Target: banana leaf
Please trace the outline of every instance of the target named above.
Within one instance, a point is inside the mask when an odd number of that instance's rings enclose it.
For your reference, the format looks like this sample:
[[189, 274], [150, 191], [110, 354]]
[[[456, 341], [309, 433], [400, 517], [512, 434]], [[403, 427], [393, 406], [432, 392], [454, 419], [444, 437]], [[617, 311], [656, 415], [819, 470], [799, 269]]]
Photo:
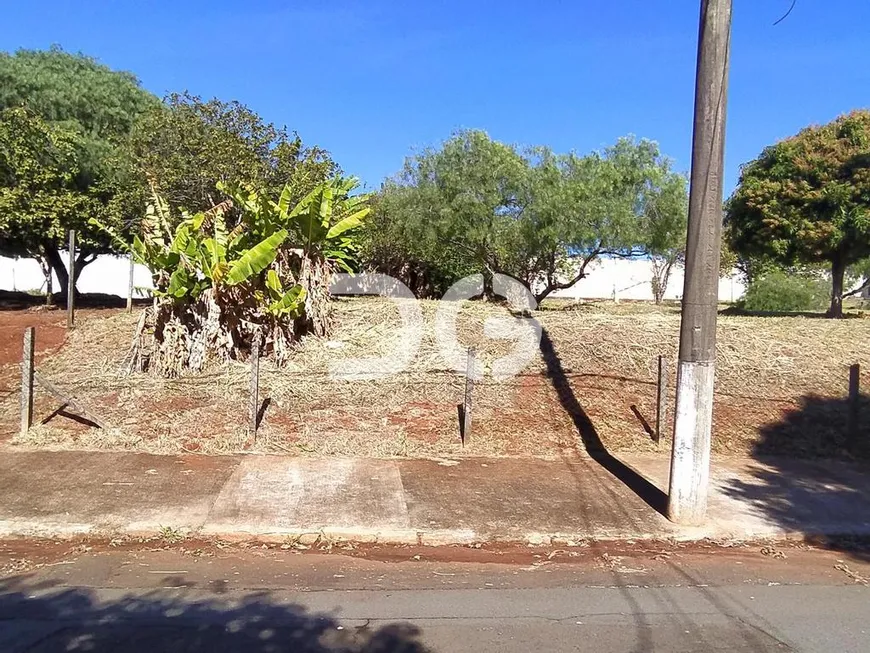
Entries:
[[278, 249], [288, 236], [287, 230], [282, 229], [247, 250], [241, 257], [230, 264], [230, 268], [225, 278], [225, 282], [229, 285], [235, 285], [243, 282], [258, 274], [268, 267], [275, 259]]
[[179, 267], [171, 274], [169, 285], [167, 289], [167, 294], [171, 296], [179, 299], [191, 294], [192, 286], [195, 281], [184, 267]]
[[289, 207], [292, 195], [292, 190], [289, 184], [286, 184], [283, 189], [278, 202], [277, 207], [280, 216], [287, 218]]
[[298, 311], [304, 301], [305, 295], [305, 291], [302, 286], [298, 285], [292, 288], [288, 291], [278, 300], [270, 304], [266, 310], [273, 315], [281, 315], [289, 313], [294, 313]]
[[346, 231], [360, 226], [363, 220], [370, 212], [371, 208], [363, 208], [355, 213], [342, 219], [330, 228], [326, 235], [327, 240], [332, 239], [337, 237]]
[[283, 292], [283, 286], [277, 273], [275, 270], [270, 268], [267, 272], [266, 279], [266, 285], [275, 298], [280, 297]]
[[112, 240], [119, 249], [126, 252], [130, 252], [131, 250], [130, 244], [123, 240], [116, 230], [95, 218], [90, 218], [87, 224], [98, 227], [111, 237]]

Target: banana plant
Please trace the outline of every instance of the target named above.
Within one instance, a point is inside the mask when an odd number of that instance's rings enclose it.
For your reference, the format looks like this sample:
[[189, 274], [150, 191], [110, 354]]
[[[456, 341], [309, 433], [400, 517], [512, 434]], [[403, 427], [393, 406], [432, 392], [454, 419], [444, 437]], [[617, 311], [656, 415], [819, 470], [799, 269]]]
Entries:
[[280, 228], [291, 232], [292, 245], [302, 249], [307, 256], [316, 251], [347, 271], [352, 271], [349, 263], [353, 261], [356, 253], [356, 239], [353, 231], [362, 225], [371, 209], [368, 205], [370, 194], [350, 195], [359, 185], [359, 181], [354, 177], [334, 179], [320, 184], [293, 206], [291, 206], [293, 190], [289, 185], [285, 186], [276, 203], [256, 190], [219, 185], [220, 189], [231, 196], [236, 206], [241, 209], [252, 231], [265, 234]]
[[[250, 245], [246, 245], [246, 224], [240, 223], [231, 231], [227, 231], [224, 215], [227, 206], [212, 211], [189, 216], [185, 214], [173, 233], [166, 227], [168, 220], [159, 204], [150, 204], [143, 223], [143, 237], [135, 236], [132, 246], [126, 244], [114, 230], [94, 219], [90, 222], [105, 230], [121, 248], [132, 253], [134, 260], [147, 266], [155, 277], [155, 295], [172, 297], [176, 299], [195, 298], [207, 289], [238, 285], [253, 280], [276, 260], [277, 252], [289, 235], [287, 229], [280, 229]], [[211, 226], [208, 234], [205, 225]]]
[[268, 269], [266, 277], [266, 285], [270, 301], [265, 307], [265, 311], [269, 314], [276, 317], [296, 317], [302, 313], [306, 293], [304, 288], [298, 284], [286, 291], [274, 269]]
[[307, 195], [291, 210], [287, 211], [286, 188], [279, 200], [278, 207], [282, 216], [287, 215], [286, 219], [297, 223], [302, 240], [303, 249], [308, 253], [314, 248], [318, 249], [329, 259], [333, 260], [337, 265], [350, 271], [348, 261], [352, 260], [356, 250], [355, 240], [349, 232], [361, 226], [371, 209], [368, 205], [370, 194], [350, 196], [351, 192], [358, 187], [359, 183], [355, 177], [335, 179], [318, 186]]

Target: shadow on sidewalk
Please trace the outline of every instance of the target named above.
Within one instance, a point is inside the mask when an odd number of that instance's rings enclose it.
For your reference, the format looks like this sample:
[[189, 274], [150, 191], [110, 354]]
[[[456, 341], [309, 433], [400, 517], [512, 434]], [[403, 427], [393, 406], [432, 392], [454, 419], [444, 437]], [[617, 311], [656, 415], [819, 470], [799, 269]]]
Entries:
[[[87, 651], [91, 653], [173, 651], [216, 653], [220, 651], [322, 653], [429, 653], [429, 649], [419, 641], [420, 631], [415, 625], [395, 623], [378, 628], [341, 626], [329, 615], [308, 613], [303, 606], [277, 603], [265, 592], [250, 594], [239, 601], [207, 600], [186, 600], [175, 591], [153, 590], [143, 595], [128, 595], [113, 601], [101, 602], [89, 591], [78, 588], [54, 587], [55, 583], [33, 583], [25, 575], [0, 581], [0, 641], [17, 644], [20, 650]], [[221, 588], [211, 587], [212, 592], [222, 594]]]
[[667, 507], [667, 496], [665, 492], [608, 452], [592, 422], [573, 392], [560, 358], [546, 329], [542, 329], [540, 348], [547, 370], [547, 374], [563, 408], [571, 417], [588, 455], [616, 478], [623, 483], [655, 510], [664, 515]]
[[865, 419], [858, 419], [857, 446], [850, 447], [847, 439], [850, 404], [846, 398], [805, 395], [799, 400], [799, 406], [784, 413], [782, 419], [762, 426], [752, 454], [759, 463], [746, 479], [732, 478], [721, 489], [725, 495], [751, 506], [753, 510], [788, 531], [819, 533], [812, 542], [832, 549], [846, 551], [859, 558], [870, 561], [870, 419], [870, 397], [862, 395], [859, 402], [860, 415]]

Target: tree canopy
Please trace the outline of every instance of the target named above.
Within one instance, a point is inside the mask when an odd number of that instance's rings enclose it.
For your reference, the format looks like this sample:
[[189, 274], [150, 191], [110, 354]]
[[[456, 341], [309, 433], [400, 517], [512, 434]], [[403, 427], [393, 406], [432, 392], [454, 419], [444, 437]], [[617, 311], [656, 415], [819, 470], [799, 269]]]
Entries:
[[0, 251], [24, 254], [40, 250], [44, 236], [52, 237], [60, 222], [65, 222], [75, 211], [79, 195], [75, 192], [79, 174], [76, 156], [76, 139], [74, 134], [52, 127], [38, 116], [24, 107], [0, 110]]
[[398, 256], [422, 262], [452, 280], [473, 272], [509, 274], [531, 290], [539, 302], [556, 290], [569, 288], [587, 275], [590, 263], [602, 256], [637, 256], [665, 250], [674, 243], [673, 233], [684, 237], [685, 179], [672, 171], [654, 142], [625, 138], [603, 151], [581, 156], [575, 154], [559, 155], [542, 146], [525, 150], [492, 140], [482, 131], [466, 131], [455, 134], [438, 149], [430, 148], [407, 160], [402, 172], [385, 183], [369, 228], [376, 233], [369, 238], [379, 243], [375, 266], [388, 259], [390, 245], [400, 252]]
[[80, 251], [73, 274], [75, 278], [98, 253], [116, 251], [110, 240], [87, 223], [92, 216], [123, 230], [140, 217], [144, 188], [136, 176], [125, 145], [133, 124], [148, 107], [157, 104], [157, 99], [141, 88], [137, 79], [129, 73], [114, 71], [85, 55], [68, 53], [56, 47], [46, 51], [20, 50], [14, 54], [0, 53], [0, 131], [4, 134], [0, 142], [4, 172], [0, 184], [0, 249], [4, 254], [33, 256], [41, 259], [56, 273], [65, 290], [67, 271], [57, 250], [64, 248], [68, 229], [77, 229]]
[[298, 201], [318, 185], [340, 173], [339, 168], [326, 151], [317, 147], [305, 147], [298, 136], [264, 121], [253, 111], [239, 102], [226, 102], [216, 99], [206, 101], [187, 93], [166, 96], [162, 105], [155, 107], [137, 124], [132, 137], [133, 147], [139, 169], [156, 191], [176, 209], [182, 208], [192, 211], [205, 211], [223, 198], [217, 188], [218, 184], [245, 184], [280, 192], [288, 185], [293, 195], [292, 200]]
[[112, 70], [89, 57], [53, 48], [47, 51], [21, 50], [13, 54], [0, 53], [0, 161], [3, 167], [0, 188], [0, 254], [35, 257], [56, 273], [65, 291], [68, 273], [58, 250], [65, 248], [68, 231], [76, 228], [79, 253], [72, 275], [77, 279], [83, 267], [101, 253], [119, 253], [118, 244], [90, 222], [91, 217], [129, 242], [144, 214], [146, 200], [152, 190], [165, 197], [177, 216], [182, 208], [194, 212], [207, 210], [227, 197], [217, 186], [249, 185], [277, 194], [286, 189], [291, 203], [301, 201], [313, 188], [337, 176], [341, 171], [324, 149], [304, 146], [299, 136], [266, 122], [242, 104], [214, 99], [207, 101], [186, 93], [168, 95], [164, 102], [142, 89], [133, 74]]
[[832, 274], [832, 292], [829, 316], [841, 318], [846, 268], [870, 255], [870, 111], [856, 111], [840, 117], [826, 125], [808, 127], [792, 137], [766, 148], [759, 157], [743, 166], [738, 187], [727, 204], [727, 235], [731, 246], [739, 256], [771, 261], [784, 266], [826, 264]]

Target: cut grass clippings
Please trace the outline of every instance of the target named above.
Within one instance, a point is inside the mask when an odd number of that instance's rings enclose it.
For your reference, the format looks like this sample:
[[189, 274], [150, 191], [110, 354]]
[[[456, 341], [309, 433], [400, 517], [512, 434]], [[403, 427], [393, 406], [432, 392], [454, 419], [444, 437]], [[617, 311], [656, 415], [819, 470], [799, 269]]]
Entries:
[[[62, 349], [39, 366], [41, 372], [74, 395], [113, 427], [104, 432], [59, 415], [14, 441], [26, 446], [124, 449], [159, 453], [256, 451], [311, 456], [432, 457], [485, 456], [565, 456], [583, 447], [578, 425], [587, 439], [597, 437], [612, 451], [669, 451], [670, 423], [662, 429], [666, 441], [656, 447], [645, 427], [655, 427], [656, 358], [661, 354], [669, 360], [672, 380], [668, 406], [672, 414], [674, 371], [680, 319], [677, 308], [635, 304], [549, 302], [535, 315], [554, 354], [546, 359], [539, 352], [519, 375], [500, 381], [487, 374], [475, 387], [472, 431], [464, 445], [459, 438], [457, 405], [462, 399], [466, 380], [442, 359], [433, 329], [438, 302], [423, 301], [423, 323], [402, 331], [399, 309], [386, 299], [337, 299], [335, 329], [329, 338], [304, 337], [284, 369], [261, 360], [260, 397], [269, 401], [256, 440], [248, 431], [248, 364], [239, 361], [199, 375], [169, 380], [147, 375], [119, 376], [138, 315], [120, 313], [83, 320]], [[714, 417], [714, 451], [721, 454], [784, 453], [803, 455], [845, 455], [843, 401], [851, 362], [870, 370], [870, 356], [863, 347], [870, 335], [870, 320], [830, 320], [807, 317], [757, 317], [722, 315], [719, 320], [716, 410]], [[485, 368], [512, 350], [513, 340], [486, 338], [483, 324], [491, 318], [514, 319], [503, 305], [465, 302], [456, 323], [461, 347], [474, 346]], [[384, 356], [416, 334], [421, 338], [420, 348], [405, 370], [381, 379], [335, 380], [329, 369], [348, 369], [348, 359]], [[36, 415], [41, 417], [57, 407], [39, 392]], [[0, 400], [3, 412], [16, 410], [17, 396]]]

